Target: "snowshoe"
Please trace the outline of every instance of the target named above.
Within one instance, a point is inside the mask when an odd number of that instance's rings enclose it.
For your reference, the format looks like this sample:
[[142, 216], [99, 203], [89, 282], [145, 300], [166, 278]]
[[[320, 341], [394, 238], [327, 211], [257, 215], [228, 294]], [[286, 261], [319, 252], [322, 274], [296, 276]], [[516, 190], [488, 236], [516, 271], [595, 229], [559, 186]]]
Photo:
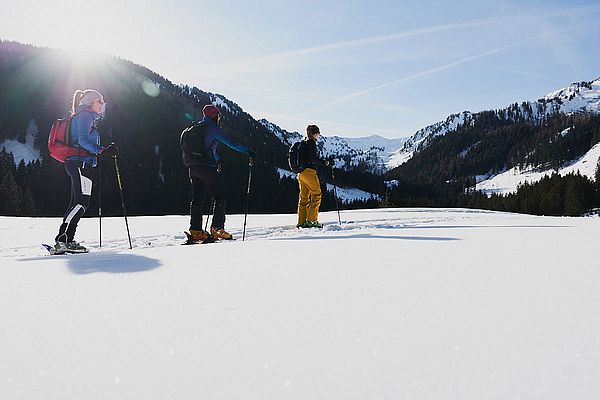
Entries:
[[323, 228], [323, 225], [321, 224], [317, 221], [306, 221], [305, 226], [307, 228]]
[[209, 233], [203, 230], [190, 230], [190, 232], [184, 231], [187, 238], [186, 242], [182, 243], [184, 245], [203, 244], [216, 242], [215, 241]]
[[214, 227], [211, 227], [211, 235], [213, 239], [218, 240], [234, 240], [233, 236], [222, 228], [219, 229]]
[[53, 246], [46, 244], [41, 245], [52, 255], [61, 255], [69, 253], [73, 254], [84, 253], [89, 253], [89, 249], [74, 241], [70, 242], [66, 242], [56, 241], [55, 245]]
[[[89, 249], [88, 249], [82, 245], [75, 241], [65, 243], [66, 251], [68, 253], [89, 253]], [[63, 242], [56, 242], [58, 243], [62, 243]]]

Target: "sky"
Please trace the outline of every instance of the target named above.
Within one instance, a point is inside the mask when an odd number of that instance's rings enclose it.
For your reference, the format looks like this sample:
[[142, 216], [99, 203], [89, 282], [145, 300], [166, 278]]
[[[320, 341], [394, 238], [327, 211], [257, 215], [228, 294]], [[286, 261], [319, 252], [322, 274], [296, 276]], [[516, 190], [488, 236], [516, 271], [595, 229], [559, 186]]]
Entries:
[[537, 99], [572, 82], [593, 80], [600, 77], [600, 0], [545, 1], [509, 0], [456, 1], [418, 0], [397, 1], [321, 0], [290, 1], [272, 0], [234, 1], [174, 0], [170, 2], [150, 0], [105, 0], [101, 2], [56, 0], [1, 0], [0, 5], [0, 38], [47, 47], [112, 54], [146, 66], [175, 83], [181, 83], [226, 96], [257, 119], [265, 118], [287, 130], [303, 132], [307, 124], [319, 124], [322, 134], [355, 137], [376, 134], [390, 138], [404, 137], [453, 113], [503, 108], [512, 103]]

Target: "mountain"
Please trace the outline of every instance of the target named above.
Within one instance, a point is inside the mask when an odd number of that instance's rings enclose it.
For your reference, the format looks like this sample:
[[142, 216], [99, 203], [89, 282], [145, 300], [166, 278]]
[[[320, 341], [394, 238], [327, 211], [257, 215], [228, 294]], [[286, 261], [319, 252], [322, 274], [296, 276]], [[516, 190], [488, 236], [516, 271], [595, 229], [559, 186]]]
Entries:
[[400, 178], [423, 182], [442, 182], [476, 177], [480, 180], [487, 179], [515, 167], [523, 168], [530, 167], [545, 170], [558, 169], [574, 162], [585, 154], [600, 140], [599, 124], [600, 106], [600, 78], [592, 81], [574, 83], [565, 88], [550, 93], [534, 102], [515, 103], [503, 109], [472, 113], [467, 111], [450, 116], [444, 121], [422, 129], [409, 139], [399, 154], [404, 156], [405, 162], [385, 175], [389, 178]]
[[[319, 145], [321, 153], [324, 157], [336, 157], [336, 167], [347, 170], [358, 169], [367, 170], [376, 174], [382, 174], [403, 164], [412, 158], [415, 154], [429, 146], [433, 139], [455, 131], [465, 125], [473, 124], [487, 112], [479, 113], [464, 111], [449, 116], [444, 120], [422, 128], [410, 137], [395, 139], [387, 139], [376, 135], [358, 138], [347, 138], [336, 136], [322, 136]], [[497, 117], [518, 122], [528, 121], [539, 124], [550, 116], [558, 114], [575, 114], [598, 113], [600, 109], [600, 78], [594, 81], [573, 83], [566, 88], [554, 91], [535, 101], [516, 103], [504, 109], [494, 111]], [[258, 120], [285, 145], [289, 146], [304, 136], [297, 132], [290, 132], [265, 119]], [[464, 152], [468, 152], [471, 148], [465, 148]]]
[[497, 210], [548, 215], [580, 215], [600, 206], [600, 181], [598, 173], [598, 158], [600, 153], [594, 146], [600, 142], [600, 78], [591, 81], [574, 83], [532, 102], [515, 103], [503, 109], [484, 111], [476, 113], [466, 112], [449, 116], [446, 120], [422, 129], [410, 138], [398, 154], [405, 162], [384, 174], [384, 179], [397, 183], [386, 192], [384, 203], [399, 206], [472, 207]]
[[[127, 209], [132, 215], [187, 214], [189, 206], [189, 177], [181, 162], [179, 136], [182, 129], [201, 117], [200, 109], [206, 104], [215, 103], [224, 111], [223, 127], [235, 139], [258, 152], [258, 160], [253, 168], [250, 210], [256, 212], [292, 212], [297, 206], [298, 182], [285, 173], [289, 145], [304, 136], [297, 132], [288, 132], [265, 120], [258, 121], [225, 96], [185, 85], [177, 85], [147, 68], [115, 57], [102, 56], [76, 57], [72, 52], [41, 48], [0, 40], [0, 215], [61, 216], [70, 197], [63, 167], [50, 158], [45, 145], [50, 126], [55, 119], [67, 114], [71, 97], [75, 89], [96, 88], [107, 98], [107, 115], [99, 126], [104, 145], [115, 140], [121, 150], [120, 164]], [[507, 181], [506, 176], [520, 171], [536, 177], [549, 176], [540, 187], [560, 193], [560, 207], [550, 209], [552, 213], [574, 215], [586, 208], [600, 206], [600, 187], [593, 186], [597, 156], [590, 149], [600, 141], [600, 78], [592, 81], [575, 83], [532, 102], [515, 103], [503, 109], [476, 112], [463, 111], [422, 129], [409, 138], [387, 139], [377, 136], [362, 138], [323, 137], [319, 144], [322, 156], [336, 158], [335, 181], [331, 169], [322, 170], [323, 210], [336, 209], [336, 198], [330, 188], [359, 190], [346, 192], [344, 207], [374, 207], [380, 203], [390, 206], [457, 206], [498, 207], [503, 210], [539, 213], [549, 210], [538, 201], [524, 201], [523, 196], [542, 197], [542, 190], [528, 187], [514, 198], [499, 200], [492, 197], [488, 203], [472, 191], [483, 189], [487, 194], [512, 192], [519, 189], [518, 183], [508, 190], [495, 190]], [[249, 170], [246, 157], [227, 149], [222, 149], [225, 166], [223, 176], [228, 184], [228, 213], [244, 212]], [[105, 215], [122, 213], [113, 162], [109, 160], [101, 165], [103, 181], [97, 185]], [[560, 173], [577, 172], [585, 164], [585, 179], [551, 177], [554, 170]], [[94, 215], [100, 199], [94, 195], [88, 215]], [[385, 181], [394, 181], [394, 185], [387, 186]], [[496, 177], [496, 183], [485, 184]]]
[[[389, 139], [376, 135], [366, 137], [350, 138], [323, 135], [319, 138], [318, 145], [320, 155], [324, 158], [335, 158], [335, 167], [348, 171], [356, 170], [369, 172], [375, 174], [381, 174], [398, 165], [396, 158], [397, 154], [403, 147], [408, 138]], [[289, 132], [264, 118], [258, 121], [271, 132], [284, 144], [288, 146], [301, 139], [305, 136], [297, 132]]]
[[[203, 91], [199, 88], [173, 83], [166, 78], [144, 67], [120, 58], [90, 54], [84, 57], [68, 51], [43, 48], [0, 40], [0, 215], [61, 215], [69, 200], [66, 176], [61, 165], [49, 157], [46, 145], [49, 130], [53, 121], [68, 114], [72, 94], [77, 89], [94, 88], [103, 93], [107, 101], [106, 116], [99, 125], [103, 145], [115, 140], [121, 151], [120, 166], [128, 212], [139, 215], [189, 213], [189, 178], [181, 160], [179, 137], [181, 131], [193, 121], [200, 119], [202, 106], [212, 103], [220, 107], [223, 115], [223, 127], [235, 140], [257, 151], [257, 162], [253, 169], [250, 209], [256, 212], [289, 212], [297, 207], [297, 182], [280, 177], [278, 170], [287, 166], [287, 146], [237, 104], [222, 95]], [[221, 151], [225, 164], [223, 175], [228, 187], [228, 212], [244, 212], [249, 169], [247, 157], [223, 147]], [[103, 181], [95, 193], [102, 193], [103, 212], [111, 214], [121, 213], [121, 208], [113, 162], [104, 162], [101, 166]], [[367, 176], [357, 171], [343, 171], [336, 175], [337, 186], [358, 188], [376, 195], [382, 193], [384, 186], [381, 177]], [[333, 209], [337, 206], [332, 192], [324, 192], [323, 210]], [[98, 208], [99, 197], [94, 196], [88, 215], [93, 215]], [[324, 191], [331, 178], [329, 171], [322, 175]], [[367, 203], [356, 200], [351, 206], [356, 207]]]
[[[506, 108], [494, 111], [498, 118], [512, 120], [516, 122], [528, 121], [534, 123], [540, 123], [549, 117], [558, 113], [571, 114], [600, 113], [600, 78], [592, 81], [572, 83], [568, 87], [554, 91], [535, 101], [527, 101], [520, 104], [515, 103]], [[458, 129], [462, 126], [472, 124], [489, 112], [473, 113], [468, 110], [448, 116], [445, 120], [421, 129], [408, 139], [396, 157], [400, 165], [410, 159], [417, 152], [427, 147], [434, 138], [445, 135]]]

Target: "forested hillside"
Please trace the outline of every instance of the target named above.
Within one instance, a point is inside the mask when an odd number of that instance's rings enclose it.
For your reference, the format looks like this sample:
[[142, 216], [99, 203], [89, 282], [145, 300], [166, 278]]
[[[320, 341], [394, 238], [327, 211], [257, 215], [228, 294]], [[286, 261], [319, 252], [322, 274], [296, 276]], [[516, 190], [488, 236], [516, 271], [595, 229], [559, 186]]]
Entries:
[[[120, 165], [128, 211], [137, 215], [160, 214], [184, 214], [188, 212], [189, 192], [189, 178], [180, 158], [179, 134], [190, 122], [201, 118], [201, 109], [205, 104], [214, 103], [222, 110], [224, 128], [233, 138], [257, 152], [257, 164], [254, 168], [250, 211], [257, 212], [294, 212], [297, 201], [297, 182], [281, 180], [276, 168], [287, 165], [287, 146], [261, 124], [224, 96], [205, 92], [197, 88], [174, 84], [167, 79], [144, 67], [116, 57], [82, 56], [66, 51], [39, 48], [12, 42], [0, 41], [0, 142], [9, 138], [26, 144], [26, 131], [32, 127], [38, 133], [34, 143], [29, 144], [40, 154], [39, 159], [15, 165], [12, 155], [0, 149], [0, 215], [62, 215], [68, 201], [67, 178], [61, 165], [48, 156], [46, 141], [51, 124], [56, 118], [68, 115], [72, 94], [76, 89], [95, 88], [104, 94], [107, 104], [105, 117], [99, 124], [103, 145], [115, 141], [121, 150]], [[225, 162], [224, 172], [228, 188], [228, 212], [241, 212], [244, 208], [245, 194], [248, 177], [248, 158], [221, 146]], [[107, 215], [120, 213], [121, 208], [112, 158], [101, 165], [103, 210]], [[337, 184], [361, 181], [346, 173], [340, 173]], [[324, 209], [331, 209], [336, 205], [331, 194], [324, 197]], [[98, 196], [93, 197], [90, 216], [97, 210]]]
[[600, 206], [593, 180], [583, 176], [553, 176], [535, 184], [523, 185], [516, 193], [505, 196], [494, 195], [489, 198], [473, 190], [476, 182], [514, 167], [533, 166], [541, 170], [558, 169], [583, 155], [600, 141], [600, 115], [596, 113], [549, 113], [540, 118], [531, 118], [532, 113], [523, 110], [531, 109], [529, 103], [515, 104], [506, 110], [482, 112], [472, 116], [454, 130], [443, 135], [431, 136], [409, 161], [388, 173], [385, 178], [398, 180], [401, 184], [387, 195], [395, 205], [408, 205], [465, 206], [551, 215], [577, 215], [590, 208]]

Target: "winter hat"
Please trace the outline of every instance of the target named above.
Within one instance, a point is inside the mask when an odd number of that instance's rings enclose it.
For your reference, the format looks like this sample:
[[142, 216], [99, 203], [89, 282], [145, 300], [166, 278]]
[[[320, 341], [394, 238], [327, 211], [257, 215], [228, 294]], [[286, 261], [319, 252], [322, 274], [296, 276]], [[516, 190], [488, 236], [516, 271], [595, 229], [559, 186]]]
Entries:
[[203, 110], [202, 111], [204, 116], [213, 119], [220, 115], [220, 110], [215, 106], [211, 104], [204, 106]]
[[104, 100], [102, 94], [95, 90], [90, 89], [86, 89], [88, 90], [83, 91], [83, 95], [80, 102], [82, 105], [91, 106], [94, 101], [98, 100], [102, 103], [104, 103]]

